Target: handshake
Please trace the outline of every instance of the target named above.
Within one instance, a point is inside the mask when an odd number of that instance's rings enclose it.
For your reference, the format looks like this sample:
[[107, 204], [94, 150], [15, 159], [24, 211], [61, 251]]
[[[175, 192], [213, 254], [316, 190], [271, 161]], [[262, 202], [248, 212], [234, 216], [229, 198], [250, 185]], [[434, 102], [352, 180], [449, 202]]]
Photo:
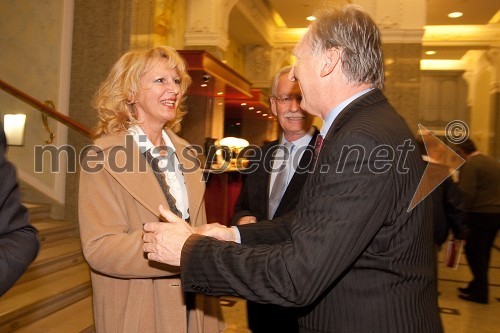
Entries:
[[183, 246], [189, 237], [194, 234], [198, 234], [215, 238], [219, 240], [237, 242], [238, 240], [238, 235], [235, 228], [224, 226], [218, 223], [214, 223], [203, 225], [199, 227], [193, 227], [173, 213], [160, 205], [160, 213], [166, 219], [167, 223], [159, 222], [150, 222], [144, 224], [144, 228], [143, 241], [144, 241], [143, 250], [147, 253], [148, 259], [175, 266], [180, 266], [180, 260]]
[[238, 238], [237, 233], [234, 228], [225, 226], [218, 223], [212, 223], [208, 224], [193, 228], [195, 233], [205, 236], [213, 237], [219, 240], [226, 241], [230, 241], [237, 242]]

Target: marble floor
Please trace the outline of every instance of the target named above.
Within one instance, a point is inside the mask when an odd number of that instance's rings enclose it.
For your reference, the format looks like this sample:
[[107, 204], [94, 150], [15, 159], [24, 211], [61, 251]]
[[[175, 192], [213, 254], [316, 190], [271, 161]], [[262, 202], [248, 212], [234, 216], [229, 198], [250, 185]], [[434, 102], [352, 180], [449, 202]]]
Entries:
[[[445, 267], [442, 261], [443, 252], [440, 253], [439, 268], [439, 304], [443, 323], [446, 333], [500, 333], [500, 235], [492, 251], [492, 259], [489, 272], [490, 294], [489, 304], [485, 305], [466, 301], [458, 298], [457, 287], [465, 287], [471, 276], [465, 256], [462, 255], [457, 270]], [[225, 333], [250, 333], [246, 320], [246, 305], [244, 300], [234, 297], [226, 297], [221, 297], [221, 302], [224, 320], [227, 326]]]

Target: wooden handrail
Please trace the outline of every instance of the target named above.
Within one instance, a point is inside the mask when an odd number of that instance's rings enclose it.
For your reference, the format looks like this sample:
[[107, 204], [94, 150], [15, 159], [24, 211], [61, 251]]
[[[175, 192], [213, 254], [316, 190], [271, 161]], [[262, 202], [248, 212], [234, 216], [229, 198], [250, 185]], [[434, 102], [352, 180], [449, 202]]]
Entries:
[[89, 138], [91, 137], [91, 131], [86, 127], [80, 123], [63, 114], [52, 108], [48, 106], [31, 96], [16, 88], [2, 80], [0, 80], [0, 88], [15, 97], [30, 105], [40, 111], [46, 114], [52, 118], [77, 131]]

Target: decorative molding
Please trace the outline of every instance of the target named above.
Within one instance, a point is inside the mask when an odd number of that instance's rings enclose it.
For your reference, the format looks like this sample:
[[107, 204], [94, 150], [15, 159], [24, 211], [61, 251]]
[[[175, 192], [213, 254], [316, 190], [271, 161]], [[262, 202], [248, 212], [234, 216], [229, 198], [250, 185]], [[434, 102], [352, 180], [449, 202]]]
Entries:
[[422, 43], [422, 39], [424, 34], [424, 29], [381, 29], [381, 35], [382, 43], [391, 43], [410, 44], [415, 43], [419, 44]]
[[189, 28], [186, 32], [186, 34], [205, 33], [207, 33], [213, 30], [212, 28], [207, 25], [203, 23], [207, 23], [201, 20], [196, 20], [193, 24], [189, 26]]
[[215, 46], [225, 51], [226, 51], [229, 44], [229, 40], [227, 34], [223, 35], [219, 33], [213, 32], [202, 32], [198, 33], [185, 33], [185, 46]]
[[423, 46], [471, 46], [484, 48], [499, 45], [500, 41], [500, 33], [497, 25], [465, 25], [461, 26], [424, 26], [425, 32], [423, 38]]
[[420, 66], [421, 70], [432, 70], [443, 71], [466, 70], [468, 66], [467, 67], [467, 63], [461, 60], [432, 60], [422, 59], [420, 62]]
[[306, 32], [308, 30], [305, 28], [293, 28], [289, 29], [285, 28], [275, 28], [273, 35], [274, 46], [294, 46]]
[[[409, 5], [403, 1], [399, 1], [395, 12], [387, 15], [387, 10], [381, 11], [385, 16], [380, 19], [378, 23], [381, 30], [382, 42], [387, 43], [421, 43], [425, 32], [419, 25], [418, 29], [415, 24], [410, 27], [403, 26], [402, 18], [410, 15], [409, 11], [411, 11], [405, 7]], [[306, 32], [307, 28], [296, 28], [292, 29], [282, 28], [275, 28], [274, 31], [272, 41], [274, 46], [278, 46], [293, 47]], [[376, 4], [370, 2], [370, 7], [373, 11]], [[357, 3], [360, 1], [355, 1], [353, 2]]]
[[488, 49], [485, 53], [485, 58], [491, 66], [500, 66], [500, 48], [496, 47], [494, 48]]
[[273, 48], [271, 55], [271, 71], [269, 79], [271, 80], [275, 73], [282, 67], [288, 64], [291, 65], [292, 63], [292, 58], [291, 54], [293, 47], [294, 46], [289, 46], [291, 47], [285, 47]]
[[252, 82], [254, 87], [264, 87], [269, 86], [270, 77], [271, 69], [271, 62], [272, 48], [258, 45], [254, 45], [250, 46], [245, 46], [245, 57], [246, 61], [245, 68], [246, 77]]

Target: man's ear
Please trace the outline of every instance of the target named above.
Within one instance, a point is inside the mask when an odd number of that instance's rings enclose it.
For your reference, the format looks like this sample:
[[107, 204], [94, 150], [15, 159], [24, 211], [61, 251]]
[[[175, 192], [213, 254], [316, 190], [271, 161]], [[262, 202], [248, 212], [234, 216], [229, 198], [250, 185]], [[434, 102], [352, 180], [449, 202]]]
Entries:
[[275, 98], [270, 98], [271, 108], [272, 113], [277, 117], [277, 102]]
[[340, 52], [338, 49], [334, 48], [330, 48], [324, 52], [323, 58], [322, 62], [323, 61], [321, 69], [321, 76], [324, 77], [328, 75], [334, 70], [338, 63], [340, 59]]

